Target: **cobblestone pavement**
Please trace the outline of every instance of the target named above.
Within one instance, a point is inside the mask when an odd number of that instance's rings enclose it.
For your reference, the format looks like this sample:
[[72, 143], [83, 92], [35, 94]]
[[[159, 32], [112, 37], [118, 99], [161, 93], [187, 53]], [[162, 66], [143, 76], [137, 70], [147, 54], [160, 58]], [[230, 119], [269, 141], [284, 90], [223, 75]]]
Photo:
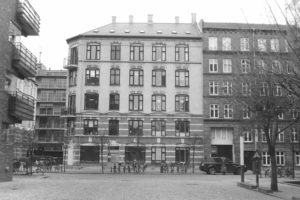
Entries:
[[199, 174], [193, 175], [189, 174], [185, 175], [171, 175], [159, 174], [155, 175], [129, 174], [120, 174], [116, 175], [108, 174], [46, 174], [46, 176], [35, 175], [33, 176], [15, 176], [12, 182], [4, 182], [0, 183], [0, 200], [45, 200], [103, 200], [136, 200], [141, 199], [146, 200], [151, 199], [160, 200], [212, 200], [232, 200], [236, 199], [241, 200], [253, 199], [260, 200], [277, 199], [276, 197], [267, 195], [250, 190], [238, 187], [236, 182], [240, 181], [240, 177], [233, 175], [213, 175]]

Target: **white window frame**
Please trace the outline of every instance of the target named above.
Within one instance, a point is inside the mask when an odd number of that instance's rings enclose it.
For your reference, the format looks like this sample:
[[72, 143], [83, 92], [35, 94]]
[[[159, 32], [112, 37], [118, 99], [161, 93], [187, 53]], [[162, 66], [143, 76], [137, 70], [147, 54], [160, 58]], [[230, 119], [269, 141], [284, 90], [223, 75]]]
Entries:
[[267, 44], [266, 39], [260, 38], [258, 39], [257, 40], [258, 51], [265, 52], [267, 51]]
[[225, 38], [222, 38], [222, 50], [225, 51], [231, 51], [231, 38], [227, 37], [223, 37]]
[[210, 95], [214, 96], [219, 95], [219, 83], [216, 81], [210, 81], [209, 84], [209, 95]]
[[245, 96], [251, 96], [251, 92], [250, 83], [244, 82], [242, 84], [242, 95]]
[[232, 60], [230, 59], [223, 59], [223, 73], [232, 73]]
[[251, 130], [248, 129], [244, 131], [243, 134], [244, 139], [244, 143], [252, 143], [253, 141], [252, 133]]
[[[279, 143], [283, 143], [284, 141], [284, 131], [282, 132], [280, 132], [277, 137], [277, 142]], [[278, 133], [280, 130], [281, 129], [278, 129]]]
[[276, 160], [277, 166], [284, 166], [285, 164], [285, 156], [284, 152], [276, 152]]
[[265, 166], [270, 166], [271, 164], [270, 154], [267, 152], [262, 152], [262, 165]]
[[208, 41], [209, 50], [215, 51], [218, 50], [218, 38], [216, 37], [210, 37], [209, 36]]
[[251, 117], [251, 111], [249, 107], [249, 106], [244, 105], [242, 111], [243, 109], [243, 119], [250, 119]]
[[230, 104], [224, 104], [224, 118], [227, 119], [232, 119], [233, 117], [233, 106]]
[[261, 85], [260, 92], [260, 96], [267, 96], [268, 94], [268, 86], [267, 82], [262, 82]]
[[251, 69], [250, 60], [248, 59], [241, 59], [241, 73], [245, 74], [250, 73]]
[[210, 104], [210, 118], [215, 119], [219, 118], [219, 105], [217, 104]]
[[212, 73], [218, 73], [218, 60], [216, 59], [209, 59], [209, 72]]
[[270, 42], [270, 48], [271, 52], [279, 52], [280, 51], [279, 40], [280, 39], [271, 39]]
[[228, 96], [232, 95], [232, 82], [228, 81], [224, 81], [223, 84], [223, 95], [228, 95]]
[[296, 128], [293, 127], [291, 130], [291, 142], [296, 143], [300, 142], [299, 141], [298, 133], [297, 132]]
[[258, 58], [257, 63], [258, 73], [260, 74], [264, 74], [265, 73], [267, 69], [266, 70], [266, 65], [264, 61], [265, 60], [259, 59]]
[[249, 51], [250, 49], [249, 42], [249, 38], [241, 38], [240, 41], [240, 50], [243, 51]]
[[278, 84], [274, 84], [273, 95], [276, 96], [282, 96], [282, 87]]
[[295, 164], [296, 166], [300, 166], [300, 152], [295, 152]]

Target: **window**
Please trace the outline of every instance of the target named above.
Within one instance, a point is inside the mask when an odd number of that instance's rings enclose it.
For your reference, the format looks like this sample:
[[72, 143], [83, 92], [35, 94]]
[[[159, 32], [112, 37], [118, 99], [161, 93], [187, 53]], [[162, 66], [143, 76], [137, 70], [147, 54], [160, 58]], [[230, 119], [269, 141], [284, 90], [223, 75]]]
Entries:
[[176, 45], [175, 48], [175, 61], [189, 61], [189, 46], [187, 45]]
[[178, 112], [189, 112], [189, 96], [187, 95], [176, 95], [175, 98], [175, 111]]
[[67, 64], [76, 65], [78, 64], [78, 47], [76, 46], [77, 47], [72, 47], [70, 50], [70, 58], [68, 62], [70, 62]]
[[262, 152], [262, 161], [264, 166], [270, 166], [271, 163], [270, 158], [270, 154], [267, 152]]
[[190, 122], [188, 121], [175, 121], [175, 128], [176, 136], [189, 136], [190, 134]]
[[152, 121], [151, 122], [151, 135], [154, 136], [166, 136], [166, 121], [164, 120], [154, 120]]
[[244, 141], [245, 143], [249, 143], [253, 142], [252, 134], [250, 130], [245, 130], [243, 133], [244, 137]]
[[231, 49], [231, 38], [225, 37], [227, 38], [222, 38], [222, 50], [225, 51], [230, 51]]
[[143, 109], [143, 95], [141, 94], [130, 94], [129, 97], [129, 110], [132, 111], [142, 111]]
[[268, 94], [268, 86], [267, 82], [263, 82], [261, 83], [260, 92], [260, 96], [267, 96]]
[[240, 41], [240, 50], [243, 51], [249, 51], [250, 47], [249, 49], [249, 38], [241, 38]]
[[144, 59], [144, 45], [142, 44], [131, 44], [130, 47], [130, 60], [133, 61], [143, 61]]
[[87, 43], [86, 55], [86, 59], [89, 60], [100, 60], [100, 43], [90, 42], [91, 43]]
[[69, 86], [75, 86], [76, 84], [76, 80], [77, 82], [76, 78], [77, 80], [77, 70], [70, 70], [69, 73]]
[[142, 136], [143, 134], [143, 121], [141, 120], [130, 120], [128, 121], [129, 125], [129, 136]]
[[292, 74], [290, 73], [294, 72], [294, 67], [293, 67], [291, 62], [290, 61], [286, 61], [286, 70], [287, 74]]
[[217, 104], [210, 104], [210, 118], [219, 118], [219, 105]]
[[295, 152], [295, 164], [298, 166], [300, 166], [300, 152]]
[[72, 94], [68, 96], [68, 102], [69, 112], [75, 114], [76, 110], [76, 95], [74, 94]]
[[166, 61], [166, 45], [164, 44], [156, 44], [152, 46], [152, 61]]
[[267, 50], [266, 45], [266, 39], [259, 39], [257, 40], [258, 44], [258, 51], [266, 52], [265, 51]]
[[121, 44], [119, 43], [112, 43], [111, 46], [111, 60], [120, 60], [121, 52]]
[[85, 96], [85, 110], [98, 110], [98, 102], [99, 94], [97, 93], [86, 93]]
[[[263, 129], [261, 129], [261, 133], [262, 137], [261, 138], [262, 142], [267, 142], [267, 138], [265, 137], [267, 137]], [[270, 134], [270, 131], [269, 132]]]
[[119, 120], [109, 120], [109, 135], [111, 135], [118, 136], [119, 134]]
[[295, 120], [296, 119], [298, 118], [298, 111], [294, 109], [292, 109], [290, 110], [291, 118]]
[[278, 119], [283, 120], [284, 118], [284, 114], [282, 112], [278, 114]]
[[109, 110], [119, 110], [120, 99], [119, 94], [113, 93], [111, 95], [110, 93], [109, 106]]
[[100, 75], [100, 70], [96, 68], [87, 68], [86, 71], [86, 77], [85, 84], [88, 85], [99, 85]]
[[96, 119], [84, 119], [84, 135], [97, 135], [98, 133], [98, 120]]
[[258, 73], [261, 74], [263, 74], [267, 71], [266, 66], [264, 60], [259, 59], [257, 62]]
[[218, 50], [218, 43], [217, 45], [218, 41], [217, 37], [209, 37], [208, 40], [209, 46], [209, 50]]
[[216, 81], [210, 81], [209, 84], [209, 95], [218, 95], [219, 93], [219, 83]]
[[298, 143], [298, 135], [296, 129], [297, 128], [292, 128], [291, 131], [291, 141], [294, 143]]
[[250, 67], [250, 61], [247, 59], [242, 59], [241, 62], [241, 73], [245, 73], [245, 74], [250, 72], [251, 68]]
[[274, 96], [282, 96], [282, 87], [278, 84], [274, 84], [273, 93]]
[[166, 111], [166, 97], [165, 95], [161, 95], [157, 94], [158, 95], [152, 95], [152, 111]]
[[286, 40], [283, 42], [285, 43], [284, 46], [285, 44], [284, 48], [285, 52], [289, 52], [290, 50], [289, 42]]
[[130, 80], [129, 85], [132, 86], [143, 86], [143, 79], [144, 75], [143, 74], [143, 70], [139, 69], [131, 69], [130, 72], [130, 77], [129, 82]]
[[273, 60], [272, 63], [272, 67], [271, 65], [272, 69], [272, 73], [277, 73], [278, 74], [282, 73], [282, 67], [279, 61], [277, 60]]
[[273, 52], [279, 52], [279, 40], [277, 39], [272, 39], [270, 40], [271, 50]]
[[224, 81], [226, 82], [223, 82], [223, 95], [232, 95], [232, 83], [228, 81]]
[[159, 87], [165, 87], [166, 85], [166, 71], [162, 69], [154, 69], [156, 70], [152, 70], [152, 86]]
[[231, 59], [224, 59], [223, 62], [223, 73], [232, 73], [232, 63]]
[[[282, 142], [280, 143], [284, 142], [284, 132], [280, 132], [277, 137], [277, 142]], [[280, 130], [281, 129], [278, 129], [278, 133]]]
[[284, 166], [285, 164], [285, 157], [284, 152], [276, 152], [276, 162], [278, 166]]
[[110, 85], [120, 85], [120, 69], [116, 68], [112, 68], [110, 71]]
[[175, 86], [178, 87], [189, 87], [189, 71], [185, 70], [176, 70], [175, 73]]
[[209, 72], [212, 73], [217, 73], [218, 71], [218, 60], [216, 59], [209, 59]]
[[243, 119], [250, 119], [251, 117], [251, 111], [249, 106], [245, 106], [244, 104], [243, 109]]
[[246, 96], [250, 96], [251, 94], [251, 92], [250, 83], [244, 82], [242, 84], [242, 95]]
[[225, 104], [224, 107], [224, 118], [228, 119], [232, 119], [233, 117], [233, 108], [231, 104]]
[[167, 161], [166, 160], [166, 147], [151, 147], [151, 161], [154, 162], [158, 163], [163, 162]]

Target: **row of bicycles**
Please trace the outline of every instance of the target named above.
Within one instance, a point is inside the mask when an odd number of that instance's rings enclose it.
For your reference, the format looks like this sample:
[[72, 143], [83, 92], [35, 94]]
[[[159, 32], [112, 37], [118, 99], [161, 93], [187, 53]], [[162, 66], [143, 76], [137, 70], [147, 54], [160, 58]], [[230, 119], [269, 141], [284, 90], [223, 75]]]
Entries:
[[13, 164], [13, 174], [16, 175], [26, 175], [39, 174], [44, 175], [45, 172], [49, 173], [54, 172], [61, 172], [63, 171], [62, 158], [54, 157], [24, 157], [26, 158], [22, 158], [14, 159]]
[[[281, 178], [282, 177], [291, 177], [293, 174], [292, 168], [288, 167], [277, 167], [277, 176]], [[271, 177], [272, 172], [271, 167], [268, 167], [264, 169], [264, 176], [267, 177]]]

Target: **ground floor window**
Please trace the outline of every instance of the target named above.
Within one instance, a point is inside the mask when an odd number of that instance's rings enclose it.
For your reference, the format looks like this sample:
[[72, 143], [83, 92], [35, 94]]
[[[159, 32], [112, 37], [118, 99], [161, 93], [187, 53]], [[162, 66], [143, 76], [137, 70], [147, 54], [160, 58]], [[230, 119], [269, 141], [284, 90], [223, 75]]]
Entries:
[[300, 152], [295, 152], [295, 164], [298, 166], [300, 166]]
[[80, 161], [83, 162], [94, 162], [98, 163], [99, 161], [99, 146], [80, 146]]
[[166, 161], [166, 147], [152, 147], [151, 150], [151, 161], [154, 162], [160, 163], [164, 161]]
[[278, 166], [282, 166], [285, 165], [285, 159], [284, 152], [276, 152], [276, 162]]
[[175, 162], [178, 163], [189, 163], [190, 159], [190, 149], [187, 147], [176, 147], [175, 150]]
[[270, 156], [268, 152], [262, 152], [262, 164], [265, 166], [270, 166]]
[[144, 163], [145, 161], [146, 153], [146, 149], [145, 147], [133, 146], [127, 146], [129, 147], [125, 147], [125, 161], [126, 163], [130, 163], [134, 161], [140, 163]]

